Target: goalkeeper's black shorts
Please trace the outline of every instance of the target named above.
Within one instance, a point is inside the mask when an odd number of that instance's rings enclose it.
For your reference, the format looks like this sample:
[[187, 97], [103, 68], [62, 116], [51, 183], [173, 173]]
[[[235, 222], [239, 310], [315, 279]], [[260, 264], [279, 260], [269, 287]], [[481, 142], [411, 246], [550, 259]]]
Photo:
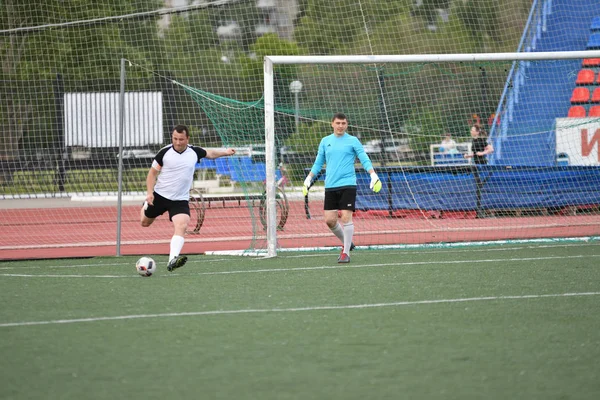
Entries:
[[357, 192], [356, 186], [347, 186], [345, 187], [333, 188], [325, 190], [324, 210], [346, 210], [355, 211], [356, 194]]

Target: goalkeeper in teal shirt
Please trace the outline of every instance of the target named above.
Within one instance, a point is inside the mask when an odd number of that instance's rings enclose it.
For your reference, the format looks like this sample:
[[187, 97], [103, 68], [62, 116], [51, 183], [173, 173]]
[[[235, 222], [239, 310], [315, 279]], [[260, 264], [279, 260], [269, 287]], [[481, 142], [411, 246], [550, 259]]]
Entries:
[[[349, 253], [354, 247], [352, 240], [354, 232], [354, 226], [352, 220], [352, 215], [355, 209], [357, 179], [354, 166], [356, 157], [360, 161], [363, 167], [371, 176], [370, 188], [376, 193], [381, 190], [381, 183], [373, 168], [372, 164], [361, 143], [357, 138], [347, 133], [348, 121], [346, 116], [342, 113], [336, 113], [332, 119], [333, 134], [324, 137], [320, 142], [316, 159], [309, 173], [304, 182], [303, 193], [306, 195], [314, 177], [320, 172], [325, 163], [326, 167], [324, 213], [325, 221], [330, 230], [341, 240], [343, 247], [337, 263], [350, 263]], [[342, 212], [338, 222], [338, 210]]]

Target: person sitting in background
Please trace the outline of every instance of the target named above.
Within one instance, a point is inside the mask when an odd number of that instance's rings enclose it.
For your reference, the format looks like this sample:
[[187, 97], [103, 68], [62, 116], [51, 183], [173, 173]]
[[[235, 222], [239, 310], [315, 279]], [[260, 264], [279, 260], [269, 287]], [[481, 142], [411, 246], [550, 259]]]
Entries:
[[451, 134], [452, 133], [446, 132], [443, 137], [439, 150], [440, 152], [448, 154], [453, 154], [457, 153], [456, 144], [456, 142], [452, 139]]

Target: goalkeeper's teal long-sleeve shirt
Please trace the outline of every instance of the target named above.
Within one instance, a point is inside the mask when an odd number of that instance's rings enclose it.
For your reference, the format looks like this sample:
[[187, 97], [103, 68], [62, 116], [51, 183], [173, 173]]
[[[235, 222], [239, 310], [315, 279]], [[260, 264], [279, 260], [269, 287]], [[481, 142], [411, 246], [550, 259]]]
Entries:
[[324, 137], [320, 142], [316, 159], [311, 171], [315, 175], [319, 173], [325, 163], [326, 165], [326, 170], [325, 189], [334, 189], [358, 185], [357, 184], [354, 164], [357, 157], [367, 172], [374, 168], [361, 143], [357, 138], [347, 133], [340, 137], [338, 137], [334, 134]]

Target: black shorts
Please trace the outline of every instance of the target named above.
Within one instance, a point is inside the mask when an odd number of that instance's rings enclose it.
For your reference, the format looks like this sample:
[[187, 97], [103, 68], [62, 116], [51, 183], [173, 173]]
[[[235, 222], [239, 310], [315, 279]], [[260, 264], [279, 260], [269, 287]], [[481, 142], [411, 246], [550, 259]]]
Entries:
[[325, 191], [324, 210], [348, 210], [355, 211], [355, 207], [356, 195], [357, 191], [355, 186], [348, 187], [343, 187]]
[[169, 216], [169, 220], [173, 221], [172, 220], [172, 216], [179, 214], [185, 214], [190, 215], [190, 209], [188, 200], [170, 200], [154, 192], [154, 200], [153, 205], [149, 205], [145, 211], [146, 217], [151, 218], [155, 218], [163, 214], [168, 210]]

